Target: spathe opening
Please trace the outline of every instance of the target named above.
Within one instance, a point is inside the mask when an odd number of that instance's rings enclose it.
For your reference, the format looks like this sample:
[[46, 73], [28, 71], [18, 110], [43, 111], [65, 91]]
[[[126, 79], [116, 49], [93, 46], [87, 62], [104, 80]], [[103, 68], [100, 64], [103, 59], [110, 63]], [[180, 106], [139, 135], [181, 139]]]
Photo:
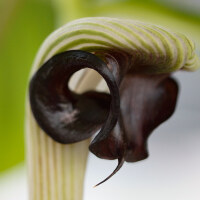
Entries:
[[105, 81], [102, 77], [98, 72], [94, 70], [89, 68], [84, 68], [86, 69], [82, 69], [76, 72], [71, 76], [69, 81], [68, 84], [70, 90], [73, 91], [78, 94], [81, 94], [85, 92], [93, 90], [93, 91], [110, 93], [109, 90], [109, 89]]

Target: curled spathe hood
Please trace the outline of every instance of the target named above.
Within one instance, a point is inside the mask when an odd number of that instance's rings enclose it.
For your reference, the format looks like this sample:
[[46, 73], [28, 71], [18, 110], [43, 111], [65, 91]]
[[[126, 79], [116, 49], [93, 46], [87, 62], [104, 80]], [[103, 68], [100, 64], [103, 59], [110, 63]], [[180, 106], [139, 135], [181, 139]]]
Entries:
[[191, 70], [199, 69], [200, 63], [199, 59], [195, 53], [195, 47], [193, 42], [185, 36], [179, 33], [175, 33], [160, 27], [146, 23], [143, 23], [138, 21], [121, 19], [104, 17], [92, 17], [90, 18], [84, 18], [72, 21], [63, 26], [54, 32], [45, 40], [40, 49], [35, 60], [34, 65], [35, 70], [41, 66], [46, 61], [56, 54], [62, 52], [69, 50], [83, 50], [91, 52], [101, 49], [117, 49], [132, 53], [134, 56], [134, 60], [139, 61], [148, 65], [154, 66], [153, 72], [157, 71], [165, 73], [180, 69]]

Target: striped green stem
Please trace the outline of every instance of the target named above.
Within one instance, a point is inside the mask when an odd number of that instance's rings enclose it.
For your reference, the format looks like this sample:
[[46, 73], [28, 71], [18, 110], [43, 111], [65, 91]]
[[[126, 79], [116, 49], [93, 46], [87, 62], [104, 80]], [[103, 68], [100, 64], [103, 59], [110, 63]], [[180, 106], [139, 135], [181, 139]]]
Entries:
[[[42, 131], [38, 126], [31, 112], [30, 107], [28, 102], [27, 105], [27, 121], [26, 126], [27, 140], [27, 155], [29, 178], [29, 200], [81, 200], [83, 197], [83, 189], [86, 166], [88, 154], [88, 148], [90, 140], [88, 140], [74, 144], [68, 145], [64, 145], [56, 142]], [[79, 77], [75, 77], [72, 85], [78, 85], [75, 89], [76, 92], [81, 92], [85, 90], [91, 89], [95, 89], [98, 84], [100, 80], [98, 76], [92, 71], [84, 72], [86, 73], [79, 74]]]

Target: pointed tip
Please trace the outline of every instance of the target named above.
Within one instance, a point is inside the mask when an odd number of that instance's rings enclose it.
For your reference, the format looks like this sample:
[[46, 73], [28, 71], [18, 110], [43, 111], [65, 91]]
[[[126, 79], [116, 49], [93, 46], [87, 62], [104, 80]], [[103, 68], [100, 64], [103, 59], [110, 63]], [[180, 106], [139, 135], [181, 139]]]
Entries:
[[97, 184], [92, 187], [95, 188], [105, 182], [109, 179], [118, 171], [119, 171], [119, 169], [123, 166], [125, 159], [124, 161], [124, 157], [118, 159], [118, 164], [114, 171], [106, 178], [104, 180]]

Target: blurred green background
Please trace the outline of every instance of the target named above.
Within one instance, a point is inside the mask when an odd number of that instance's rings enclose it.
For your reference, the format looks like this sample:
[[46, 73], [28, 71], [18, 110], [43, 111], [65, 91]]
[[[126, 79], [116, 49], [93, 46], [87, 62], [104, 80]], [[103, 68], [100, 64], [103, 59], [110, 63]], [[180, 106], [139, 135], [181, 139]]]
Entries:
[[25, 157], [24, 123], [25, 103], [26, 90], [28, 85], [28, 80], [30, 68], [38, 49], [45, 37], [58, 27], [71, 20], [82, 17], [97, 16], [106, 16], [130, 18], [158, 24], [176, 31], [184, 33], [194, 40], [199, 50], [200, 48], [200, 0], [175, 0], [122, 0], [0, 0], [0, 172], [5, 170], [23, 161]]

